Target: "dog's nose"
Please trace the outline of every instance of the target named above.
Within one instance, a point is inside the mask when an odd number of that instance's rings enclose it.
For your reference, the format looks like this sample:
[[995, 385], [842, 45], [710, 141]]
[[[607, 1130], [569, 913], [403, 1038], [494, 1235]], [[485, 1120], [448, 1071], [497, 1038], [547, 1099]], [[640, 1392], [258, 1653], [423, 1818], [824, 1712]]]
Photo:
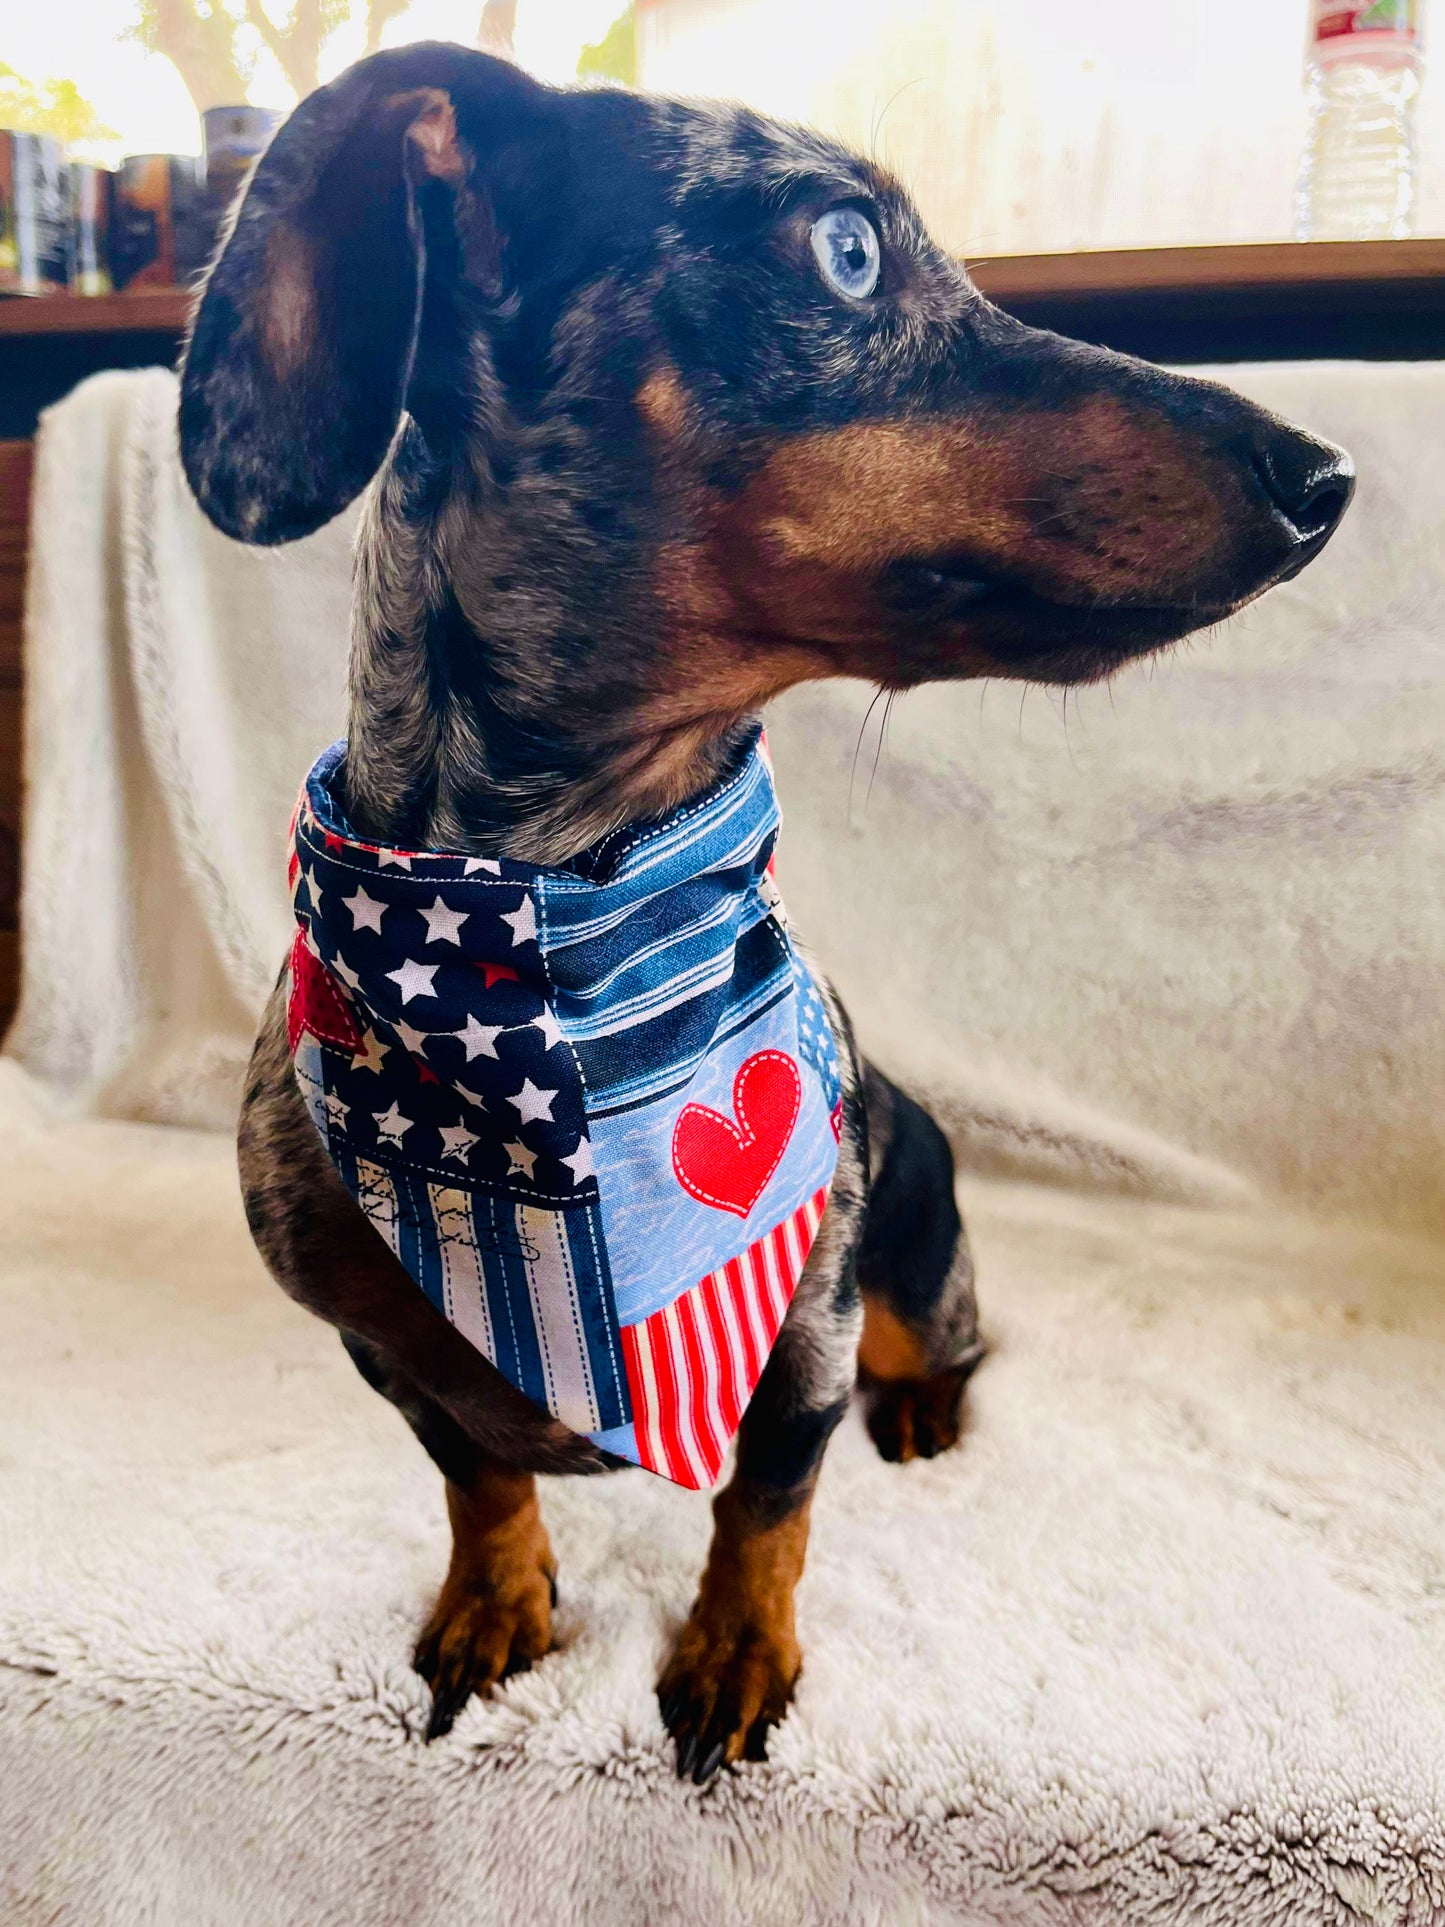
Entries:
[[1320, 548], [1338, 525], [1354, 493], [1355, 467], [1347, 452], [1333, 445], [1282, 425], [1263, 434], [1253, 448], [1252, 466], [1263, 490], [1294, 531], [1298, 543]]

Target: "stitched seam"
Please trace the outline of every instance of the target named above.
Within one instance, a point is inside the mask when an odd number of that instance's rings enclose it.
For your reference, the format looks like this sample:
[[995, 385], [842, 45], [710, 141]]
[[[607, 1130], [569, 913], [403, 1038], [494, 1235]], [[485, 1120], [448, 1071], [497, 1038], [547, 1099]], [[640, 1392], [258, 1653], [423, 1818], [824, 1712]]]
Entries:
[[[466, 876], [417, 875], [408, 869], [392, 866], [394, 874], [385, 881], [436, 889], [443, 883], [452, 888], [503, 888], [528, 893], [528, 885], [521, 880], [477, 874]], [[302, 823], [297, 830], [295, 839], [325, 863], [368, 877], [380, 876], [377, 866], [364, 866], [346, 860], [335, 852], [326, 850], [323, 837], [319, 843]], [[419, 861], [456, 863], [464, 860], [438, 853], [398, 852], [415, 856]], [[347, 841], [346, 847], [360, 849], [369, 847]]]
[[[524, 1256], [523, 1263], [527, 1280], [533, 1327], [537, 1343], [543, 1379], [545, 1397], [549, 1401], [558, 1397], [556, 1373], [545, 1321], [539, 1314], [535, 1299], [545, 1288], [542, 1282], [535, 1276], [534, 1267], [541, 1265], [541, 1254], [539, 1249], [531, 1261]], [[566, 1240], [564, 1232], [560, 1241], [565, 1247]], [[552, 1410], [549, 1402], [547, 1409]]]
[[594, 1427], [600, 1425], [601, 1413], [592, 1367], [592, 1362], [580, 1313], [580, 1292], [569, 1237], [565, 1224], [558, 1228], [566, 1286], [577, 1354], [584, 1364], [589, 1388], [590, 1413]]
[[[608, 1357], [619, 1402], [628, 1415], [624, 1423], [635, 1423], [632, 1394], [625, 1375], [625, 1360], [620, 1378], [616, 1344], [613, 1340], [613, 1324], [611, 1320], [606, 1323]], [[596, 1224], [590, 1209], [587, 1214], [587, 1230], [593, 1253], [595, 1271], [601, 1290], [603, 1269], [596, 1233]], [[613, 1310], [615, 1316], [615, 1292], [611, 1292]]]
[[[722, 801], [753, 774], [758, 737], [736, 771], [717, 788], [681, 807], [663, 823], [637, 837], [632, 847], [640, 848], [650, 841], [672, 833], [683, 824]], [[357, 838], [334, 830], [329, 833], [339, 838], [347, 848], [378, 854], [385, 850], [421, 861], [463, 863], [469, 859], [465, 852], [404, 850], [397, 846], [368, 844]], [[590, 880], [535, 866], [535, 873], [567, 890], [593, 890], [600, 887]], [[528, 887], [507, 878], [472, 878], [458, 879], [469, 884], [481, 880], [493, 886], [499, 883], [512, 887]], [[311, 778], [309, 774], [302, 788], [313, 823], [321, 821], [308, 795]], [[597, 848], [604, 849], [609, 838], [628, 836], [628, 829], [624, 826], [608, 835]], [[415, 878], [403, 867], [398, 874], [416, 883], [436, 882], [436, 878]], [[771, 779], [771, 762], [765, 754], [761, 760], [765, 771]], [[297, 833], [303, 841], [308, 839], [303, 826]], [[362, 868], [347, 863], [346, 868]], [[331, 800], [324, 789], [322, 795]]]
[[[692, 818], [714, 807], [753, 774], [753, 761], [751, 754], [744, 758], [740, 768], [720, 787], [684, 806], [662, 824], [636, 838], [631, 849], [640, 850], [649, 842], [672, 834]], [[555, 882], [558, 888], [574, 894], [604, 888], [591, 880], [559, 873], [546, 873], [549, 881]], [[626, 828], [610, 833], [615, 836], [628, 834]]]
[[[491, 1201], [500, 1201], [516, 1204], [542, 1204], [583, 1209], [592, 1201], [538, 1193], [524, 1196], [502, 1188], [504, 1181], [481, 1178], [451, 1170], [445, 1170], [418, 1161], [401, 1164], [395, 1167], [383, 1162], [376, 1151], [352, 1144], [353, 1153], [375, 1163], [389, 1174], [395, 1169], [436, 1177], [452, 1189], [472, 1188]], [[458, 1181], [464, 1174], [465, 1185]]]
[[[534, 904], [540, 908], [540, 919], [536, 945], [539, 955], [542, 975], [546, 990], [545, 1001], [562, 1033], [562, 1039], [572, 1060], [582, 1095], [584, 1129], [579, 1142], [591, 1143], [591, 1121], [590, 1094], [580, 1058], [569, 1029], [561, 1025], [556, 1003], [556, 987], [550, 970], [549, 953], [550, 934], [548, 923], [547, 897], [545, 887], [534, 892]], [[595, 1176], [599, 1207], [601, 1199], [601, 1176]]]

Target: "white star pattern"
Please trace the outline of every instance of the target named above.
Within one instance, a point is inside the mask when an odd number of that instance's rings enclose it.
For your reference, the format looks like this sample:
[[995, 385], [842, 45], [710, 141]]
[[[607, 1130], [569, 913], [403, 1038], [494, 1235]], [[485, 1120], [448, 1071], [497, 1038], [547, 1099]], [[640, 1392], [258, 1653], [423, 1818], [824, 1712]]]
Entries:
[[418, 907], [418, 912], [427, 922], [427, 942], [445, 941], [460, 945], [459, 928], [468, 918], [468, 913], [450, 909], [438, 894], [433, 905], [429, 908]]
[[324, 1101], [329, 1124], [339, 1130], [345, 1131], [345, 1120], [350, 1108], [337, 1093], [328, 1093]]
[[572, 1171], [574, 1183], [581, 1184], [587, 1177], [596, 1177], [596, 1169], [589, 1139], [583, 1136], [572, 1153], [558, 1160]]
[[442, 1157], [465, 1162], [471, 1147], [480, 1142], [479, 1136], [464, 1125], [438, 1127], [442, 1143]]
[[412, 1127], [413, 1121], [401, 1113], [395, 1099], [386, 1112], [373, 1114], [376, 1123], [378, 1138], [393, 1145], [399, 1146], [404, 1133]]
[[521, 1089], [509, 1099], [523, 1123], [535, 1120], [552, 1121], [552, 1102], [559, 1093], [555, 1090], [543, 1090], [533, 1084], [530, 1079], [524, 1079]]
[[331, 967], [334, 975], [355, 993], [361, 993], [362, 984], [358, 975], [338, 952], [335, 962]]
[[450, 1034], [462, 1041], [468, 1062], [479, 1056], [497, 1057], [495, 1040], [506, 1027], [482, 1025], [473, 1014], [469, 1014], [464, 1028]]
[[458, 1096], [482, 1112], [486, 1112], [488, 1108], [483, 1098], [458, 1082], [452, 1086]]
[[384, 901], [376, 900], [368, 895], [362, 886], [358, 886], [357, 891], [351, 896], [342, 900], [351, 913], [353, 922], [353, 931], [368, 927], [380, 934], [382, 918], [387, 907]]
[[533, 1169], [538, 1154], [530, 1150], [523, 1143], [509, 1143], [503, 1147], [511, 1160], [508, 1175], [522, 1171], [529, 1180], [533, 1177]]
[[319, 913], [322, 893], [315, 876], [314, 870], [307, 870], [304, 874], [304, 880], [307, 886], [310, 908], [313, 913]]
[[379, 1074], [382, 1059], [391, 1047], [377, 1037], [374, 1031], [368, 1029], [362, 1039], [362, 1050], [352, 1056], [352, 1070], [357, 1071], [365, 1069]]
[[415, 996], [435, 997], [433, 982], [437, 966], [424, 965], [415, 960], [408, 959], [398, 969], [385, 973], [387, 979], [398, 984], [401, 991], [403, 1004], [408, 1004]]
[[467, 857], [464, 862], [464, 875], [471, 875], [481, 872], [500, 876], [501, 872], [500, 863], [494, 860], [475, 857]]
[[545, 1049], [549, 1050], [563, 1040], [563, 1034], [556, 1020], [550, 1005], [544, 1004], [541, 1014], [532, 1020], [527, 1027], [536, 1028], [542, 1032]]
[[399, 1020], [394, 1027], [405, 1050], [414, 1057], [420, 1057], [424, 1055], [430, 1033], [419, 1030]]
[[501, 920], [512, 928], [512, 947], [526, 941], [534, 941], [537, 934], [534, 906], [530, 895], [525, 895], [517, 911], [502, 914]]
[[411, 868], [411, 855], [407, 853], [383, 847], [378, 850], [378, 868], [389, 867], [397, 867], [409, 872]]

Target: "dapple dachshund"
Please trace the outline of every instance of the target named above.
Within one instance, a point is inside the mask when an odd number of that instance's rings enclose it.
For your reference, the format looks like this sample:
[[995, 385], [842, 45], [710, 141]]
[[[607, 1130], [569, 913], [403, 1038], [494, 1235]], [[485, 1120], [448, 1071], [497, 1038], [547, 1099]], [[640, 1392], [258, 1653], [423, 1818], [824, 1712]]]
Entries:
[[[186, 474], [208, 517], [237, 540], [272, 545], [308, 535], [361, 495], [344, 787], [351, 822], [389, 842], [563, 867], [621, 825], [659, 820], [717, 779], [762, 705], [807, 679], [849, 675], [891, 690], [981, 676], [1078, 685], [1225, 617], [1317, 556], [1349, 503], [1354, 475], [1345, 454], [1219, 387], [1026, 327], [991, 305], [933, 240], [895, 179], [833, 141], [732, 105], [684, 104], [617, 89], [552, 89], [481, 53], [428, 43], [367, 58], [300, 104], [257, 166], [206, 282], [184, 357], [180, 428]], [[858, 1379], [884, 1457], [930, 1456], [956, 1441], [964, 1382], [982, 1350], [948, 1144], [926, 1112], [859, 1057], [837, 1000], [829, 1006], [844, 1083], [837, 1169], [821, 1229], [742, 1424], [695, 1602], [657, 1685], [679, 1772], [705, 1783], [723, 1764], [761, 1757], [800, 1674], [793, 1608], [818, 1466]], [[248, 1217], [264, 1260], [287, 1293], [336, 1326], [365, 1380], [397, 1405], [445, 1477], [452, 1563], [414, 1659], [434, 1694], [428, 1736], [445, 1733], [468, 1697], [548, 1652], [556, 1585], [535, 1475], [600, 1472], [616, 1461], [527, 1401], [420, 1293], [340, 1182], [302, 1103], [288, 1054], [283, 986], [267, 1011], [245, 1090], [239, 1156]]]

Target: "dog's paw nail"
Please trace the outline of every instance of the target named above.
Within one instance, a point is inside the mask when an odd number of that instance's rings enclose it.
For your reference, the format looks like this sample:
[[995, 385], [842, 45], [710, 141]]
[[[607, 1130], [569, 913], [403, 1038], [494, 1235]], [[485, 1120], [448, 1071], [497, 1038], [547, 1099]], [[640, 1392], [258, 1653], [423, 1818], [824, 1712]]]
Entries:
[[707, 1784], [719, 1769], [726, 1751], [726, 1741], [719, 1740], [714, 1743], [697, 1763], [692, 1775], [695, 1785], [702, 1786]]
[[768, 1755], [768, 1740], [771, 1722], [766, 1718], [757, 1720], [749, 1730], [743, 1749], [742, 1757], [749, 1762], [765, 1762]]
[[464, 1699], [453, 1690], [439, 1688], [434, 1691], [432, 1704], [425, 1731], [424, 1740], [427, 1745], [449, 1733], [454, 1725]]

